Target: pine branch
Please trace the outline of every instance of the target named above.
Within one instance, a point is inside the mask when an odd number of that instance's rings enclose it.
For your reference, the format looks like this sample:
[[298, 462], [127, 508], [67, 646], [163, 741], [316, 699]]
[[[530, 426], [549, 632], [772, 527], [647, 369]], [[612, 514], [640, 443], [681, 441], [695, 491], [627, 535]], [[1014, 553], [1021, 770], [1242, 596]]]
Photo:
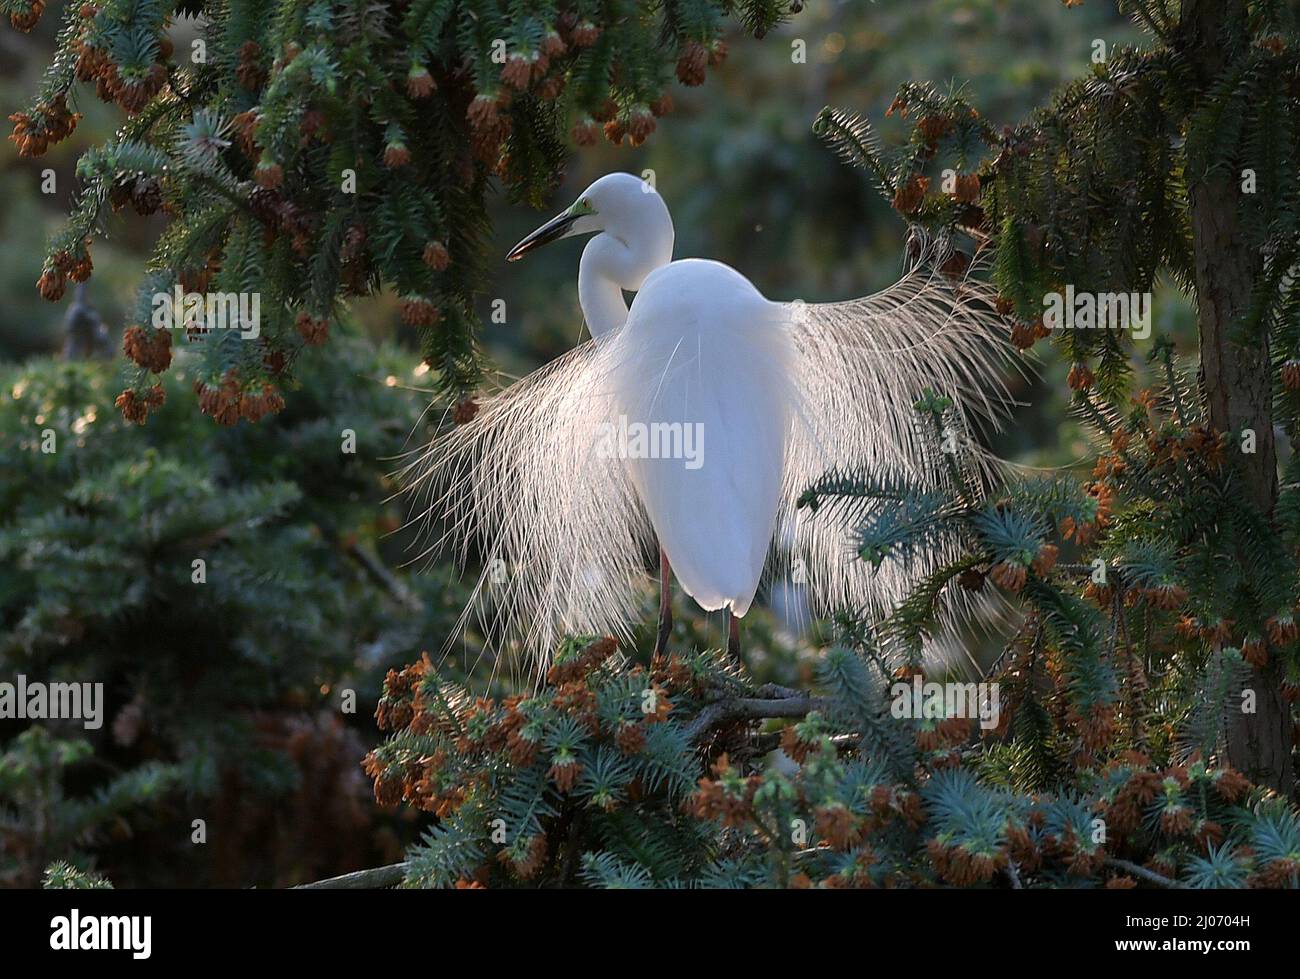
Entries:
[[391, 887], [401, 883], [408, 866], [407, 861], [354, 872], [297, 886], [290, 889], [371, 889]]
[[1106, 866], [1119, 870], [1158, 886], [1169, 889], [1185, 889], [1185, 885], [1127, 860], [1106, 856], [1103, 861]]
[[727, 698], [708, 705], [686, 729], [689, 739], [695, 741], [712, 729], [734, 721], [802, 717], [814, 710], [829, 706], [829, 702], [824, 699], [803, 694], [797, 696], [772, 699], [756, 698]]

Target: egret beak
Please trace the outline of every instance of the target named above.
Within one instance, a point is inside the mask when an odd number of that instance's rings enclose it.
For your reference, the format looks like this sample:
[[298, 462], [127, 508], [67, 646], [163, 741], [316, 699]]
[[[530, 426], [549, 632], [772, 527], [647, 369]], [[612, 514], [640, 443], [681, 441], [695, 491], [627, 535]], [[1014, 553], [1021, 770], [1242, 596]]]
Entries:
[[516, 261], [528, 252], [565, 236], [570, 230], [573, 224], [581, 215], [570, 208], [555, 217], [525, 237], [508, 252], [506, 259], [510, 262]]

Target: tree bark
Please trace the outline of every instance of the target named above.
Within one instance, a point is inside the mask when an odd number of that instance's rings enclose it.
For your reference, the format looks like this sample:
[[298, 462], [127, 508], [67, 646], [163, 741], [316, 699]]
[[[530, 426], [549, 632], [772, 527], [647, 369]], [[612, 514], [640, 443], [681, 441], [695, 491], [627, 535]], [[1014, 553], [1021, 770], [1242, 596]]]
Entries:
[[[1231, 341], [1233, 329], [1247, 311], [1254, 285], [1262, 272], [1262, 256], [1247, 244], [1240, 220], [1241, 193], [1239, 173], [1218, 173], [1208, 176], [1189, 174], [1189, 201], [1194, 255], [1202, 383], [1211, 425], [1217, 430], [1230, 433], [1243, 479], [1242, 489], [1266, 516], [1272, 514], [1278, 493], [1277, 459], [1272, 416], [1272, 378], [1267, 334], [1244, 346]], [[1294, 781], [1291, 762], [1292, 728], [1289, 705], [1281, 694], [1280, 676], [1274, 664], [1264, 671], [1253, 670], [1246, 685], [1256, 692], [1256, 712], [1249, 715], [1231, 707], [1227, 729], [1228, 762], [1254, 780], [1290, 795]], [[1229, 47], [1245, 47], [1225, 44], [1227, 30], [1245, 30], [1244, 0], [1184, 0], [1182, 11], [1183, 40], [1189, 60], [1196, 67], [1203, 94], [1227, 64]], [[1244, 431], [1253, 431], [1254, 453], [1242, 452]]]

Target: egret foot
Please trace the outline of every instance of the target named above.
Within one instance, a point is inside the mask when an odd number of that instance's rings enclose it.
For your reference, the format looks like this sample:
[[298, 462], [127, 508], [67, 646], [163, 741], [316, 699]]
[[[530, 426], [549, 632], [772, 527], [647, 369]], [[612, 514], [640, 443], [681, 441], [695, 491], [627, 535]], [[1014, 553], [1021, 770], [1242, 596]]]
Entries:
[[654, 655], [667, 654], [667, 645], [673, 627], [671, 604], [671, 571], [669, 561], [666, 554], [660, 549], [660, 574], [661, 596], [657, 637], [654, 649]]

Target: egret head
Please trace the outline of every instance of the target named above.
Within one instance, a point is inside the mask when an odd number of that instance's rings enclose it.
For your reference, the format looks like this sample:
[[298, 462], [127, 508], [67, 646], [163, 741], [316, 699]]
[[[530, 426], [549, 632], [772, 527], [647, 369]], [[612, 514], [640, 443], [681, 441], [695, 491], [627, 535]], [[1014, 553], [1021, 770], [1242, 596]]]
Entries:
[[571, 206], [521, 240], [507, 255], [507, 261], [514, 261], [541, 245], [563, 238], [604, 231], [630, 249], [650, 248], [659, 264], [670, 262], [673, 233], [666, 205], [651, 183], [628, 173], [616, 172], [603, 176], [591, 184]]

